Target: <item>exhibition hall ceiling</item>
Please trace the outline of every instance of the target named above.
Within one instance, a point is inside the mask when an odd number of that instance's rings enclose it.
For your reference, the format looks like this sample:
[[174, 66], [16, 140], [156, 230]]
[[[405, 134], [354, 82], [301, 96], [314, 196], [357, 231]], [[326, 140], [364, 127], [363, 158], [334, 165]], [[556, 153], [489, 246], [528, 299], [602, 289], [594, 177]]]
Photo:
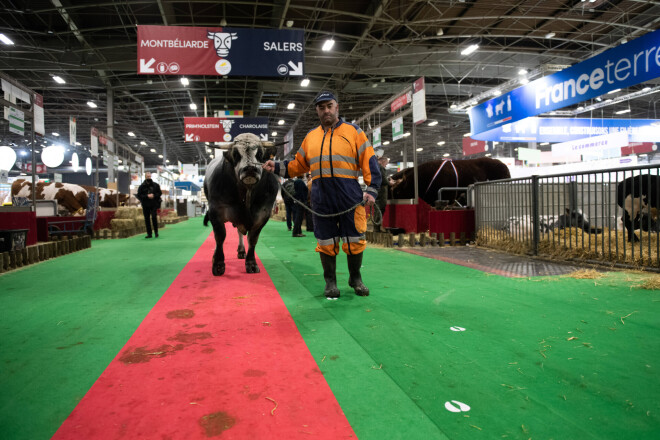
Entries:
[[[468, 115], [450, 108], [477, 99], [484, 100], [495, 90], [507, 91], [519, 86], [523, 77], [531, 80], [548, 75], [660, 28], [660, 2], [641, 0], [604, 1], [556, 0], [448, 0], [444, 1], [378, 0], [180, 1], [158, 0], [89, 1], [85, 0], [4, 0], [0, 7], [0, 31], [14, 43], [10, 45], [0, 43], [0, 71], [44, 96], [46, 137], [53, 140], [53, 131], [68, 137], [70, 116], [77, 119], [77, 134], [83, 148], [88, 145], [91, 126], [106, 130], [106, 105], [109, 95], [114, 99], [114, 137], [143, 156], [148, 167], [163, 164], [162, 154], [171, 162], [206, 164], [210, 156], [203, 143], [184, 143], [184, 116], [204, 116], [204, 100], [208, 111], [243, 110], [245, 116], [268, 117], [270, 132], [277, 131], [274, 141], [278, 143], [292, 127], [296, 146], [318, 121], [311, 101], [319, 90], [333, 90], [339, 98], [340, 116], [351, 122], [374, 110], [372, 117], [359, 123], [366, 130], [393, 117], [385, 101], [399, 94], [417, 78], [425, 77], [427, 121], [417, 127], [418, 160], [422, 162], [448, 154], [460, 158], [463, 135], [471, 130]], [[301, 86], [301, 77], [188, 76], [189, 84], [184, 86], [177, 75], [137, 75], [137, 25], [152, 25], [304, 30], [304, 77], [310, 80], [308, 87]], [[629, 108], [628, 118], [658, 118], [658, 92], [607, 104], [590, 101], [581, 105], [599, 104], [579, 118], [613, 118], [620, 110]], [[383, 147], [393, 162], [412, 158], [412, 135]], [[616, 92], [623, 97], [659, 84], [656, 80]], [[464, 48], [477, 43], [478, 49], [470, 55], [461, 55]], [[327, 38], [336, 41], [330, 52], [321, 50]], [[0, 138], [9, 136], [6, 120], [0, 124]], [[412, 130], [412, 117], [404, 118], [404, 131]], [[383, 127], [383, 141], [391, 140], [391, 128]], [[60, 76], [66, 83], [57, 83], [53, 76]], [[90, 109], [88, 100], [98, 105]]]

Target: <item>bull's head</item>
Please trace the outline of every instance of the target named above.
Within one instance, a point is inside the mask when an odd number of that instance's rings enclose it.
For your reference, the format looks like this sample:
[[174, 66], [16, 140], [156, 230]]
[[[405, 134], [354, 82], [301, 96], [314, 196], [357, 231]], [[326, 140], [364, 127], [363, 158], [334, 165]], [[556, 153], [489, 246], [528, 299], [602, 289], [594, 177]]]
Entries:
[[229, 54], [229, 50], [231, 47], [231, 41], [238, 38], [237, 33], [219, 32], [213, 32], [207, 31], [207, 38], [214, 40], [214, 47], [218, 56], [221, 57], [225, 57]]
[[271, 158], [274, 153], [271, 146], [261, 142], [257, 135], [250, 133], [244, 133], [235, 137], [234, 142], [224, 154], [224, 158], [233, 166], [238, 180], [248, 187], [252, 187], [260, 180], [262, 172], [262, 163]]

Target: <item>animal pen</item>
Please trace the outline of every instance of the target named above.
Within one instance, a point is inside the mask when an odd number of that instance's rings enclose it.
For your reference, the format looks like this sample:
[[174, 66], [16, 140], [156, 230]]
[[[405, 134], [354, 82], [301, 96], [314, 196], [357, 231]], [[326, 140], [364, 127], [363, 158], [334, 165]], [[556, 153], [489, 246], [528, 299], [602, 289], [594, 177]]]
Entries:
[[[474, 197], [477, 244], [514, 253], [532, 255], [557, 260], [567, 260], [608, 265], [612, 267], [632, 268], [658, 271], [660, 267], [660, 242], [658, 238], [659, 222], [656, 208], [660, 189], [656, 184], [660, 169], [658, 165], [620, 169], [611, 169], [578, 173], [535, 176], [478, 183], [474, 185]], [[622, 218], [624, 211], [622, 206], [627, 206], [632, 218], [639, 216], [636, 233], [639, 240], [629, 241]], [[642, 186], [646, 186], [649, 192], [644, 199], [626, 199], [626, 203], [617, 203], [617, 186], [626, 194], [639, 194]]]

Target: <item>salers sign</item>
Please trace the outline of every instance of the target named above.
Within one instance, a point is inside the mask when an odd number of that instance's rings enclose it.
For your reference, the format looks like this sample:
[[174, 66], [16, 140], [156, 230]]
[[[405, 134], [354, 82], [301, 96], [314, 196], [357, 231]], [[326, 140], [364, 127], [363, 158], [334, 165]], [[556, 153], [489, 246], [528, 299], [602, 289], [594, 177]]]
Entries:
[[235, 137], [242, 133], [253, 133], [259, 136], [262, 141], [268, 141], [268, 118], [264, 117], [242, 118], [193, 117], [184, 117], [185, 142], [232, 142]]
[[532, 116], [569, 106], [599, 96], [616, 89], [628, 87], [660, 77], [660, 29], [611, 49], [564, 70], [533, 81], [526, 85], [471, 108], [469, 112], [472, 135]]
[[304, 71], [304, 32], [300, 30], [249, 29], [243, 28], [157, 26], [145, 25], [138, 27], [138, 74], [157, 75], [232, 75], [272, 77], [287, 76], [302, 76]]

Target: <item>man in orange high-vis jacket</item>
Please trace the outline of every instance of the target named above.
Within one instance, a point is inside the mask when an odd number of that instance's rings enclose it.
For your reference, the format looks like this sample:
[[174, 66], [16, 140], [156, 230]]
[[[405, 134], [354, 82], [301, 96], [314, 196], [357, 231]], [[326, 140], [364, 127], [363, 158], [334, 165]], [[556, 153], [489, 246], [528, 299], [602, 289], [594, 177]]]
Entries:
[[[267, 161], [262, 167], [284, 177], [299, 176], [311, 170], [312, 182], [311, 202], [313, 211], [320, 214], [334, 214], [343, 212], [363, 201], [368, 205], [373, 205], [381, 183], [381, 177], [376, 156], [366, 134], [356, 125], [348, 123], [339, 118], [338, 101], [332, 92], [323, 91], [317, 95], [314, 102], [321, 124], [307, 134], [294, 158], [281, 162]], [[314, 216], [314, 233], [317, 240], [316, 251], [320, 254], [326, 286], [323, 294], [329, 299], [336, 299], [341, 295], [336, 282], [336, 257], [339, 252], [339, 242], [343, 240], [342, 249], [346, 253], [349, 272], [349, 284], [359, 296], [369, 296], [369, 290], [362, 280], [360, 270], [366, 245], [364, 233], [368, 227], [364, 205], [359, 205], [353, 210], [338, 216], [328, 217]], [[367, 187], [364, 194], [358, 180], [360, 172]]]

